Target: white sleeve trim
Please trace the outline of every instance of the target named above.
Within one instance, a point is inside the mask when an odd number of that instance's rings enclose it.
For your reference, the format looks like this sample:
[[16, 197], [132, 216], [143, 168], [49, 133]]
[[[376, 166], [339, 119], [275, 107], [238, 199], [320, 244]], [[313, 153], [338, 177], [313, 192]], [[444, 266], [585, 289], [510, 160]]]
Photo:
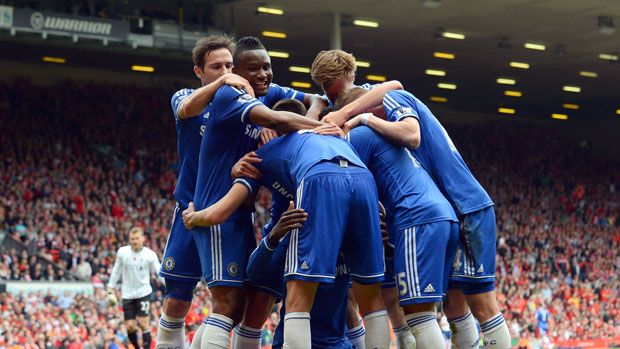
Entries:
[[244, 123], [248, 123], [245, 121], [245, 117], [249, 110], [254, 107], [261, 103], [260, 101], [256, 100], [248, 105], [244, 110], [241, 115], [241, 122]]

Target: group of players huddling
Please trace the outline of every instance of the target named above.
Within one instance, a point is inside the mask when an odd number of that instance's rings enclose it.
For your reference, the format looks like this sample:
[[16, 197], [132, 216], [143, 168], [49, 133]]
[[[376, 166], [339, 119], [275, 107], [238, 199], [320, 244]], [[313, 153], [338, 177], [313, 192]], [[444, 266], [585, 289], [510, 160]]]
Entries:
[[[274, 338], [273, 348], [389, 348], [391, 321], [398, 348], [445, 348], [445, 340], [436, 318], [437, 303], [441, 302], [452, 329], [452, 341], [457, 348], [479, 348], [478, 320], [486, 348], [510, 348], [510, 335], [495, 298], [495, 219], [492, 199], [473, 176], [445, 130], [428, 108], [397, 81], [354, 86], [356, 66], [354, 56], [341, 50], [320, 51], [311, 68], [312, 79], [324, 90], [325, 96], [311, 95], [272, 83], [271, 61], [265, 48], [257, 37], [243, 37], [235, 43], [225, 36], [209, 36], [198, 41], [193, 51], [194, 71], [203, 87], [176, 91], [171, 101], [178, 136], [179, 174], [175, 195], [177, 203], [160, 272], [166, 283], [166, 294], [157, 334], [157, 348], [184, 348], [184, 323], [197, 282], [203, 277], [212, 295], [213, 310], [195, 334], [191, 348], [260, 348], [261, 328], [277, 302], [282, 302], [282, 318]], [[272, 192], [271, 220], [264, 228], [262, 241], [256, 246], [252, 219], [253, 197], [261, 186]]]

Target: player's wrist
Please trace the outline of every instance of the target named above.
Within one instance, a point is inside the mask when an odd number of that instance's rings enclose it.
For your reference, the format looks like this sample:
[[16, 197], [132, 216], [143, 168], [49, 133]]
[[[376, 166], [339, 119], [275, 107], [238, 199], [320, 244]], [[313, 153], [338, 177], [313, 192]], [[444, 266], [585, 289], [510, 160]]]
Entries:
[[369, 118], [373, 115], [370, 113], [364, 113], [359, 115], [360, 121], [360, 123], [364, 125], [368, 125]]

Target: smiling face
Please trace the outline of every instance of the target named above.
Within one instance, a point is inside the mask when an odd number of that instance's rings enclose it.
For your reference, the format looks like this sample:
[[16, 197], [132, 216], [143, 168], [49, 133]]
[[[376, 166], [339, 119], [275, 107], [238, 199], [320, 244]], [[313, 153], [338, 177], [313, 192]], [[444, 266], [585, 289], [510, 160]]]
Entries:
[[255, 50], [250, 50], [240, 53], [238, 57], [238, 64], [233, 69], [233, 73], [240, 75], [248, 81], [254, 90], [256, 96], [263, 96], [267, 94], [269, 86], [273, 78], [273, 75], [270, 58], [265, 49], [257, 49]]

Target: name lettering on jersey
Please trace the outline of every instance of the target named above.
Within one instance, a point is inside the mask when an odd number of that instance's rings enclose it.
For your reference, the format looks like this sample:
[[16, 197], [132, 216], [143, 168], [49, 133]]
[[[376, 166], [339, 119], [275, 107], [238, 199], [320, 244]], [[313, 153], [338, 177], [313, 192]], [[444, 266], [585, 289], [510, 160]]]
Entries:
[[255, 127], [247, 123], [245, 131], [245, 135], [246, 135], [256, 140], [257, 140], [260, 134], [260, 128]]
[[336, 275], [348, 275], [349, 273], [349, 271], [346, 265], [347, 264], [339, 264], [341, 265], [337, 265], [336, 270]]
[[243, 94], [238, 98], [238, 102], [243, 104], [251, 102], [255, 98], [248, 94]]
[[273, 183], [272, 188], [275, 189], [275, 190], [286, 198], [289, 199], [294, 199], [294, 195], [291, 194], [277, 181]]

